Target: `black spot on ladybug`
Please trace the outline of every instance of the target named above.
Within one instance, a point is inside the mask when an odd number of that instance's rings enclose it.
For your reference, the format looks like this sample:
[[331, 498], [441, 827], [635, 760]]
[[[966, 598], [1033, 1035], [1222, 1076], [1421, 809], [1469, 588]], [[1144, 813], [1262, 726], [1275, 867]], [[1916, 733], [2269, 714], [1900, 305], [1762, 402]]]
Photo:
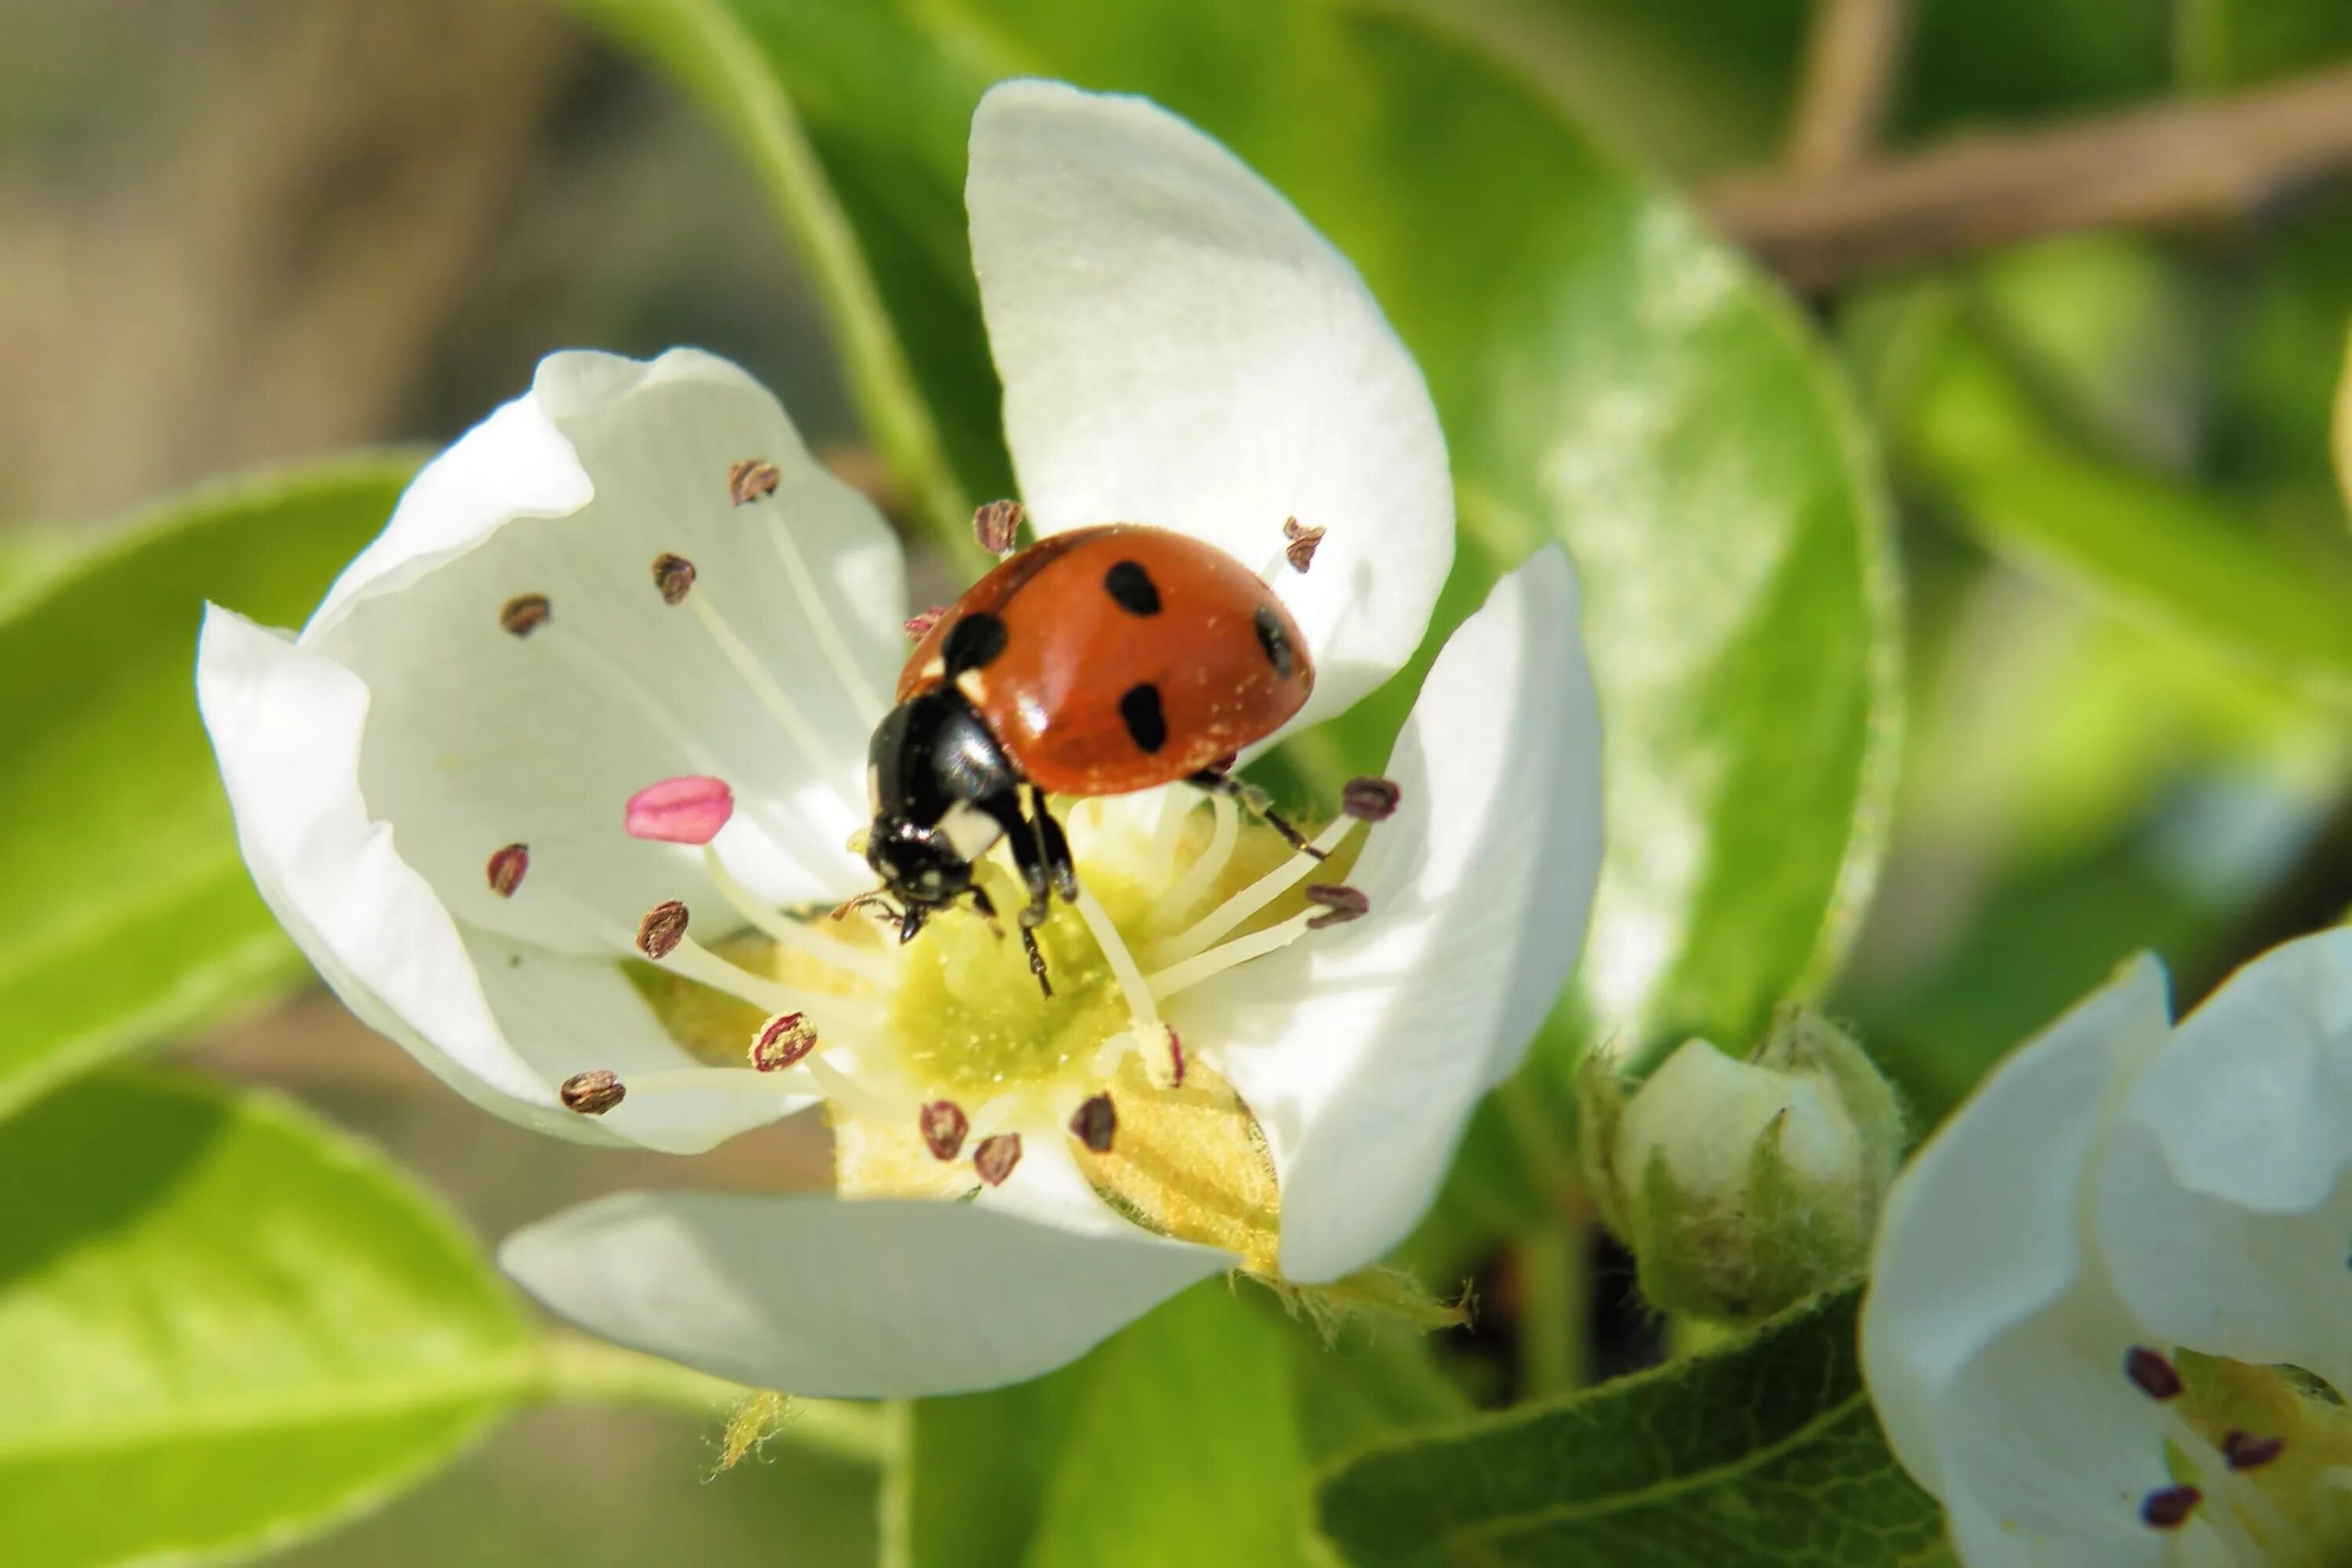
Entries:
[[1289, 636], [1272, 609], [1262, 605], [1256, 610], [1254, 619], [1255, 628], [1263, 649], [1278, 678], [1287, 679], [1293, 675], [1296, 666], [1294, 651]]
[[1128, 731], [1138, 747], [1147, 754], [1159, 752], [1168, 738], [1168, 729], [1159, 689], [1154, 684], [1141, 683], [1129, 689], [1119, 700], [1119, 711]]
[[1157, 588], [1146, 569], [1139, 563], [1130, 560], [1119, 562], [1111, 567], [1105, 577], [1104, 587], [1123, 610], [1139, 616], [1150, 616], [1160, 613], [1161, 602]]
[[972, 612], [959, 618], [947, 634], [940, 647], [947, 679], [951, 681], [960, 673], [982, 668], [1003, 652], [1008, 640], [1007, 627], [998, 616], [986, 612]]

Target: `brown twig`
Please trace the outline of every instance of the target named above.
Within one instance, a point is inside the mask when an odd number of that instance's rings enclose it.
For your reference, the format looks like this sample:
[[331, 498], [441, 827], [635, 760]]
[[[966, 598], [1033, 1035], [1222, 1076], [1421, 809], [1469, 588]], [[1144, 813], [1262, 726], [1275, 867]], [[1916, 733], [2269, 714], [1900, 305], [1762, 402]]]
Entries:
[[1977, 136], [1918, 153], [1829, 174], [1735, 176], [1706, 190], [1701, 199], [1719, 226], [1803, 290], [1820, 291], [1863, 275], [1974, 254], [2034, 237], [2099, 226], [2178, 227], [2245, 223], [2352, 174], [2352, 68], [2344, 67], [2231, 99], [2177, 102], [2042, 131]]
[[1874, 149], [1899, 75], [1910, 8], [1909, 0], [1816, 0], [1801, 89], [1790, 133], [1786, 162], [1794, 172], [1824, 174], [1849, 168], [1865, 160]]

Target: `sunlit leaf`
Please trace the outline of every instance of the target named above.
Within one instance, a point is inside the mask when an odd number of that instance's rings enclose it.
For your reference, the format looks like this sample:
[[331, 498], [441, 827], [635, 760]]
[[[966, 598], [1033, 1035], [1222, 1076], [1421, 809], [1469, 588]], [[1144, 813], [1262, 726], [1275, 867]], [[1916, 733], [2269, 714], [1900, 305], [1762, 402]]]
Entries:
[[278, 1102], [165, 1081], [104, 1076], [69, 1086], [22, 1112], [0, 1130], [0, 1360], [10, 1371], [0, 1409], [0, 1562], [25, 1568], [184, 1561], [284, 1542], [378, 1501], [449, 1458], [532, 1388], [540, 1366], [524, 1318], [475, 1247], [439, 1210], [372, 1154]]
[[12, 911], [0, 954], [0, 1113], [115, 1055], [299, 980], [307, 970], [254, 891], [243, 865], [192, 691], [195, 638], [206, 598], [226, 602], [268, 624], [299, 625], [342, 564], [383, 525], [415, 461], [386, 455], [269, 475], [176, 501], [126, 529], [92, 554], [42, 574], [0, 619], [0, 731], [9, 738], [0, 777], [0, 898]]

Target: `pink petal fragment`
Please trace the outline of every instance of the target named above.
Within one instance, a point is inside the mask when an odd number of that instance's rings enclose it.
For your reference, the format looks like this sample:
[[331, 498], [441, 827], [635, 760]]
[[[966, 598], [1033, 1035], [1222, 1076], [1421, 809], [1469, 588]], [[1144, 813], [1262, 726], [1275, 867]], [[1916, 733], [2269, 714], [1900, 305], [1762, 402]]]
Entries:
[[707, 845], [730, 818], [734, 806], [731, 790], [722, 779], [702, 775], [684, 775], [660, 781], [636, 792], [626, 804], [625, 828], [631, 837], [640, 839], [694, 845]]

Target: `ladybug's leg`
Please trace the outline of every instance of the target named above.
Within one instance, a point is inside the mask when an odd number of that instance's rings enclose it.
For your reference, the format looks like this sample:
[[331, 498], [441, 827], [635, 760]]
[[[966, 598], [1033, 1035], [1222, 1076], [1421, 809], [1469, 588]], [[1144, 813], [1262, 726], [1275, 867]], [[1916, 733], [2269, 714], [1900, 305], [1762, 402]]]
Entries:
[[[1038, 835], [1022, 811], [1018, 795], [1010, 789], [976, 804], [1002, 826], [1031, 899], [1016, 921], [1030, 968], [1046, 996], [1053, 995], [1045, 959], [1034, 936], [1034, 928], [1043, 922], [1050, 910], [1048, 872]], [[982, 896], [977, 887], [973, 890], [975, 898]]]
[[1031, 794], [1032, 815], [1042, 844], [1044, 865], [1053, 889], [1066, 902], [1076, 902], [1078, 892], [1074, 859], [1065, 831], [1047, 807], [1043, 793], [1033, 788]]
[[1326, 858], [1324, 851], [1317, 848], [1290, 823], [1274, 809], [1265, 791], [1227, 773], [1211, 767], [1188, 775], [1184, 781], [1209, 793], [1229, 795], [1279, 833], [1292, 847], [1319, 860]]

